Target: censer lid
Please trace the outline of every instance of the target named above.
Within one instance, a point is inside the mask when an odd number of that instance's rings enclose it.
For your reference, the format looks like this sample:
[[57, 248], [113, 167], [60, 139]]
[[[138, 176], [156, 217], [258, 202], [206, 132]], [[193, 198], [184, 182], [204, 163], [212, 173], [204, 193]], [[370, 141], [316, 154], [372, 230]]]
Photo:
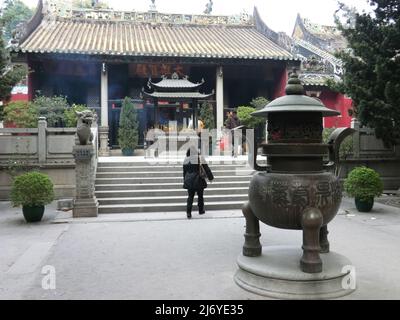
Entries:
[[297, 74], [294, 72], [291, 74], [286, 87], [286, 96], [281, 97], [274, 100], [261, 110], [255, 112], [251, 114], [254, 116], [265, 117], [267, 118], [270, 113], [306, 112], [317, 113], [321, 113], [323, 117], [327, 117], [336, 116], [340, 115], [340, 112], [327, 108], [321, 101], [315, 98], [309, 97], [304, 95], [304, 88]]

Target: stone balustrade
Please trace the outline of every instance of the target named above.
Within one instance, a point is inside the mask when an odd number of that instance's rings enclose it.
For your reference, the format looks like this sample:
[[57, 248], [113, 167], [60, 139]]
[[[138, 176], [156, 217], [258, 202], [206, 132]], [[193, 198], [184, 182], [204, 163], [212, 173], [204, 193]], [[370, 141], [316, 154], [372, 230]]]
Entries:
[[[8, 200], [12, 182], [12, 176], [13, 172], [26, 168], [33, 170], [38, 170], [49, 175], [55, 187], [55, 191], [57, 199], [64, 198], [71, 198], [75, 196], [76, 185], [75, 176], [75, 160], [73, 156], [73, 148], [76, 143], [76, 128], [48, 128], [47, 123], [45, 118], [40, 118], [38, 124], [38, 128], [0, 128], [0, 200]], [[97, 127], [93, 127], [92, 130], [95, 138], [94, 147], [93, 169], [96, 170], [98, 154], [98, 138]]]

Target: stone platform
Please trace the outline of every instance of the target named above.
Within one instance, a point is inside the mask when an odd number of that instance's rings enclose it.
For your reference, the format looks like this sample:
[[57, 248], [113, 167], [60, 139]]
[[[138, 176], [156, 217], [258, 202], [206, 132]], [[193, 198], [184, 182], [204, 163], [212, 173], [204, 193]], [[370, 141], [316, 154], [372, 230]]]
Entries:
[[321, 258], [323, 262], [323, 272], [318, 274], [313, 274], [303, 273], [300, 268], [300, 260], [302, 256], [302, 249], [293, 247], [278, 246], [276, 247], [264, 247], [262, 256], [254, 258], [247, 257], [240, 255], [237, 261], [239, 269], [235, 275], [235, 281], [239, 286], [248, 291], [256, 294], [268, 297], [282, 299], [330, 299], [342, 297], [352, 293], [354, 289], [345, 289], [351, 285], [351, 280], [352, 275], [350, 272], [352, 266], [350, 261], [345, 257], [336, 253], [321, 254]]

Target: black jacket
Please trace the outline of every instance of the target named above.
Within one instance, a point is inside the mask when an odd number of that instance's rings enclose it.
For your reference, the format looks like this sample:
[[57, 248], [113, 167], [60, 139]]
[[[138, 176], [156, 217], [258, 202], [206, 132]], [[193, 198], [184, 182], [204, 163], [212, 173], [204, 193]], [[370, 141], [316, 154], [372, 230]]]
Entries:
[[[200, 178], [199, 173], [199, 162], [191, 157], [187, 157], [184, 162], [183, 167], [183, 171], [184, 183], [183, 188], [190, 190], [202, 190], [207, 188], [207, 183], [205, 179]], [[202, 161], [202, 165], [207, 175], [208, 180], [213, 181], [214, 177], [209, 167], [206, 163], [204, 159]]]

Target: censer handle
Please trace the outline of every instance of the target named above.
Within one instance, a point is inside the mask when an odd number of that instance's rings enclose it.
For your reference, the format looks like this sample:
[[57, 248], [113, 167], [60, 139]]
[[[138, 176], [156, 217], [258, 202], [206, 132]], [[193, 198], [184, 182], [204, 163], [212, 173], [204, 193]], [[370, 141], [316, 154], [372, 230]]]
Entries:
[[249, 164], [253, 170], [254, 170], [262, 172], [266, 172], [268, 171], [270, 167], [268, 166], [259, 166], [257, 162], [258, 146], [257, 147], [256, 137], [254, 133], [254, 131], [250, 132], [252, 133], [248, 132], [246, 135], [246, 139], [249, 147], [248, 150], [249, 150], [248, 155], [248, 160]]
[[345, 127], [347, 128], [338, 128], [333, 131], [328, 140], [329, 150], [329, 158], [330, 164], [329, 166], [334, 168], [336, 177], [337, 176], [339, 176], [339, 167], [340, 157], [339, 152], [341, 143], [349, 136], [353, 134], [355, 131], [354, 129]]

